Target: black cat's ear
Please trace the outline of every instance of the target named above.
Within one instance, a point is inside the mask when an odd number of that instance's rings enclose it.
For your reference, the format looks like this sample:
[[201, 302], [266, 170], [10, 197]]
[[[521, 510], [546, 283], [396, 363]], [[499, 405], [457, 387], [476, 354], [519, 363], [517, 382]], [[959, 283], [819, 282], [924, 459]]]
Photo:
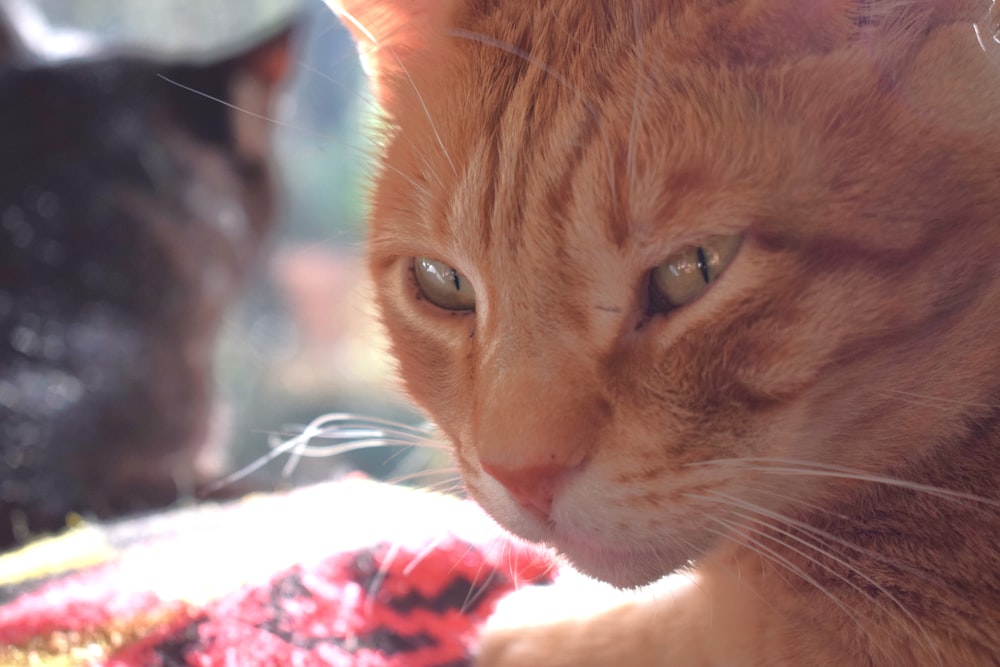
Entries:
[[291, 73], [297, 32], [296, 26], [291, 24], [227, 62], [230, 71], [229, 88], [230, 100], [238, 111], [232, 118], [234, 139], [237, 150], [245, 155], [262, 160], [266, 160], [269, 153], [270, 118], [273, 114], [274, 101], [282, 86]]
[[233, 147], [242, 157], [252, 160], [263, 160], [267, 157], [273, 103], [282, 85], [290, 74], [297, 33], [298, 16], [222, 52], [201, 55], [184, 63], [160, 70], [159, 74], [171, 88], [175, 115], [203, 140]]
[[457, 5], [456, 0], [324, 0], [354, 36], [365, 68], [371, 78], [371, 87], [376, 98], [384, 107], [390, 104], [388, 97], [391, 87], [386, 84], [386, 79], [396, 75], [410, 76], [425, 63], [433, 64], [433, 58], [422, 58], [432, 44], [446, 34], [446, 26]]
[[263, 88], [272, 93], [287, 77], [291, 71], [292, 57], [297, 30], [295, 22], [288, 22], [277, 29], [256, 37], [227, 57], [219, 66], [229, 71], [232, 77], [246, 76], [252, 79]]

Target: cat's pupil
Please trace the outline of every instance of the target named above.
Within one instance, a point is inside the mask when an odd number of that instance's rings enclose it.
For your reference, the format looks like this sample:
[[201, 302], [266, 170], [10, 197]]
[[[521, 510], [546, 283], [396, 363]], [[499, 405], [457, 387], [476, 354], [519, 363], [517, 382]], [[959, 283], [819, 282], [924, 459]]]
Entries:
[[710, 282], [709, 269], [708, 263], [706, 259], [704, 249], [702, 246], [698, 246], [696, 250], [697, 258], [697, 264], [706, 285]]

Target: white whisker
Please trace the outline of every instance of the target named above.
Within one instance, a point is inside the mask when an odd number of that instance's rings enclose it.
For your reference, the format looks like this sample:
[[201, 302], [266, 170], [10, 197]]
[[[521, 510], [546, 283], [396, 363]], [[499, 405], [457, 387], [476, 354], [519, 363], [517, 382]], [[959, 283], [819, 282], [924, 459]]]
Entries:
[[381, 560], [376, 574], [372, 579], [365, 593], [366, 600], [365, 607], [365, 613], [370, 616], [373, 613], [377, 598], [378, 593], [387, 578], [389, 570], [402, 549], [399, 543], [394, 542], [389, 545], [387, 552]]
[[228, 101], [177, 81], [161, 73], [157, 73], [157, 77], [172, 85], [253, 118], [261, 120], [278, 127], [302, 134], [320, 138], [331, 143], [362, 152], [366, 156], [364, 149], [337, 141], [335, 136], [326, 134], [304, 127], [285, 122], [264, 114], [261, 114], [239, 106]]
[[645, 77], [644, 59], [645, 54], [640, 36], [641, 32], [639, 28], [640, 20], [640, 13], [638, 5], [634, 0], [633, 4], [634, 26], [636, 40], [637, 64], [636, 82], [633, 93], [632, 109], [629, 127], [626, 151], [626, 179], [629, 186], [634, 186], [636, 179], [636, 173], [635, 154], [640, 101], [644, 93], [643, 81]]
[[763, 481], [755, 481], [750, 480], [743, 483], [755, 494], [767, 495], [780, 500], [787, 501], [799, 507], [807, 508], [816, 513], [823, 514], [842, 520], [849, 520], [850, 517], [817, 504], [806, 501], [788, 494], [784, 494], [773, 490]]
[[[446, 468], [422, 470], [394, 477], [386, 481], [391, 484], [399, 484], [421, 478], [438, 476], [443, 475], [451, 475], [448, 479], [439, 481], [438, 484], [448, 483], [452, 483], [458, 480], [457, 474], [459, 469], [452, 467]], [[430, 487], [421, 487], [425, 490], [429, 490]]]
[[[252, 474], [280, 456], [290, 454], [282, 472], [285, 477], [289, 477], [303, 457], [327, 457], [341, 455], [352, 451], [391, 446], [409, 447], [446, 448], [443, 444], [428, 436], [428, 427], [411, 426], [383, 419], [362, 417], [344, 413], [330, 413], [316, 418], [295, 435], [281, 442], [271, 443], [271, 451], [207, 487], [205, 492], [211, 494]], [[329, 439], [345, 441], [330, 445], [317, 445], [311, 444], [314, 439]]]
[[[385, 49], [390, 54], [406, 78], [417, 99], [426, 118], [437, 143], [441, 150], [453, 173], [457, 178], [458, 172], [450, 154], [446, 147], [435, 122], [420, 91], [407, 68], [391, 46], [381, 44], [374, 34], [355, 17], [341, 7], [335, 5], [329, 0], [325, 0], [330, 9], [349, 22], [369, 40], [376, 48]], [[417, 184], [409, 178], [404, 176], [412, 185]], [[402, 176], [401, 172], [394, 170], [398, 174]]]
[[410, 577], [415, 569], [422, 561], [433, 553], [447, 537], [447, 534], [441, 534], [428, 542], [419, 552], [415, 554], [412, 560], [403, 568], [402, 573], [404, 577]]
[[[837, 554], [827, 545], [821, 543], [818, 537], [811, 535], [811, 541], [767, 521], [766, 518], [774, 513], [757, 511], [751, 503], [740, 502], [739, 506], [747, 508], [748, 513], [733, 508], [737, 499], [725, 494], [709, 491], [707, 496], [691, 496], [706, 500], [713, 500], [726, 507], [737, 516], [762, 525], [769, 529], [810, 549], [829, 559], [864, 580], [895, 606], [921, 634], [927, 648], [928, 655], [936, 654], [931, 638], [923, 625], [902, 602], [871, 576], [866, 574], [848, 560]], [[791, 545], [779, 542], [785, 548], [801, 556], [836, 577], [858, 593], [870, 600], [891, 618], [897, 618], [892, 610], [875, 597], [827, 564]], [[765, 538], [778, 541], [775, 537], [763, 530], [744, 525], [743, 529], [748, 530]], [[883, 562], [889, 560], [882, 557]]]
[[888, 389], [878, 392], [887, 397], [894, 397], [916, 399], [910, 402], [919, 405], [925, 405], [929, 406], [942, 405], [957, 406], [988, 409], [996, 408], [997, 406], [993, 404], [965, 401], [939, 396], [929, 395], [899, 390], [891, 390]]
[[484, 557], [481, 561], [474, 576], [469, 579], [469, 587], [464, 600], [459, 609], [459, 614], [464, 614], [468, 612], [475, 603], [486, 591], [499, 572], [495, 569], [491, 568], [486, 577], [481, 580], [481, 576], [484, 569], [488, 564], [488, 559]]
[[866, 632], [864, 625], [856, 614], [841, 600], [834, 595], [813, 577], [789, 560], [750, 536], [743, 534], [738, 538], [733, 534], [733, 530], [739, 530], [744, 528], [737, 523], [711, 516], [705, 518], [721, 525], [726, 530], [720, 531], [708, 527], [707, 530], [735, 543], [773, 562], [811, 585], [827, 597], [851, 619], [855, 622], [862, 631]]
[[840, 466], [804, 460], [760, 457], [744, 457], [746, 458], [716, 459], [706, 461], [687, 463], [684, 467], [713, 466], [738, 466], [743, 469], [768, 474], [813, 476], [858, 481], [905, 489], [920, 493], [956, 501], [964, 500], [1000, 509], [1000, 500], [988, 498], [969, 493], [872, 473]]
[[394, 50], [390, 48], [389, 51], [398, 64], [406, 77], [429, 124], [436, 141], [442, 152], [452, 171], [454, 176], [458, 177], [458, 171], [447, 149], [423, 97], [411, 76], [408, 70], [396, 54]]
[[[366, 438], [352, 439], [345, 443], [329, 445], [319, 445], [307, 444], [296, 450], [297, 455], [310, 458], [325, 458], [332, 457], [352, 451], [384, 447], [445, 449], [442, 445], [421, 443], [408, 440], [398, 440], [387, 438], [377, 437], [373, 438]], [[386, 460], [390, 461], [399, 455], [398, 451]]]
[[918, 577], [927, 577], [933, 573], [908, 564], [903, 564], [889, 558], [883, 554], [874, 550], [866, 548], [804, 522], [775, 511], [767, 509], [753, 503], [719, 491], [710, 491], [713, 495], [724, 499], [732, 505], [785, 524], [816, 536], [816, 538], [832, 542], [840, 546], [889, 564], [900, 569], [905, 570]]

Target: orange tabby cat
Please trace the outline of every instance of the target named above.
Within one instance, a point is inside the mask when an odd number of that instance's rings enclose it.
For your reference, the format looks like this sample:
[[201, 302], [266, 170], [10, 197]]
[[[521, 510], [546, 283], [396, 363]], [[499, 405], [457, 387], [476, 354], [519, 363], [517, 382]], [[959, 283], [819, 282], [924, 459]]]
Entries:
[[696, 584], [601, 616], [489, 635], [481, 651], [481, 665], [567, 666], [628, 665], [994, 665], [1000, 661], [1000, 154], [1000, 48], [990, 0], [356, 0], [340, 10], [357, 34], [376, 72], [377, 96], [391, 122], [374, 191], [369, 258], [381, 309], [407, 388], [450, 439], [469, 490], [497, 520], [519, 536], [552, 544], [582, 571], [621, 586], [638, 586], [685, 568]]

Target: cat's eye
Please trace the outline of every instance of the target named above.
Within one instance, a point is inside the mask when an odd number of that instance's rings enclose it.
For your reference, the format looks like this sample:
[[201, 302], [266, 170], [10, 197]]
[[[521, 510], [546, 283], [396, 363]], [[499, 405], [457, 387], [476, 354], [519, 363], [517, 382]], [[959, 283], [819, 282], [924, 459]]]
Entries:
[[688, 246], [671, 256], [652, 270], [649, 280], [649, 311], [654, 312], [665, 312], [692, 302], [704, 293], [732, 261], [740, 245], [742, 237], [738, 235], [712, 236], [699, 245]]
[[421, 292], [428, 301], [441, 308], [453, 311], [471, 311], [475, 309], [475, 293], [470, 282], [454, 268], [443, 262], [423, 257], [416, 257], [413, 262], [413, 269], [416, 280]]

